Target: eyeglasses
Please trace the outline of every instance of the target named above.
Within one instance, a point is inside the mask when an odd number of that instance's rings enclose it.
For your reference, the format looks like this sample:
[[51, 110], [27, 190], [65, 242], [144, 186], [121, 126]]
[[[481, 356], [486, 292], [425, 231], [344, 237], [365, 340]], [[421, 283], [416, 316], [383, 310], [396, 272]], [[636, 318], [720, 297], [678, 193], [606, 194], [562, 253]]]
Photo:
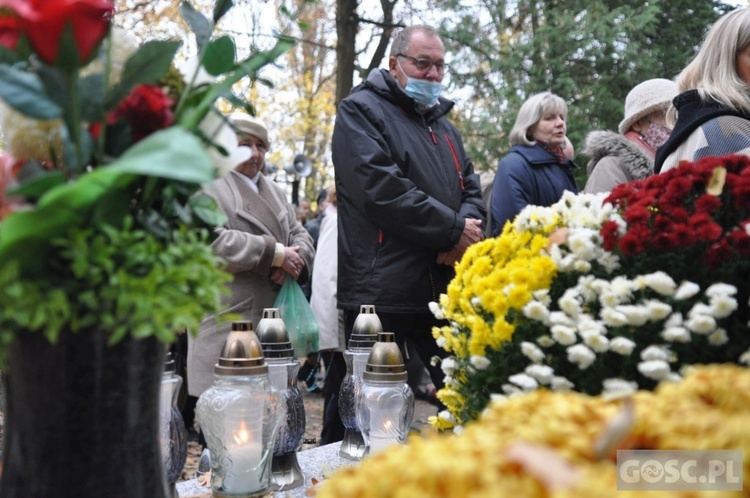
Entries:
[[400, 53], [395, 55], [399, 57], [404, 57], [410, 59], [414, 64], [417, 70], [421, 72], [428, 72], [434, 65], [436, 69], [438, 74], [442, 76], [449, 71], [448, 65], [442, 62], [434, 62], [428, 59], [424, 58], [417, 58]]

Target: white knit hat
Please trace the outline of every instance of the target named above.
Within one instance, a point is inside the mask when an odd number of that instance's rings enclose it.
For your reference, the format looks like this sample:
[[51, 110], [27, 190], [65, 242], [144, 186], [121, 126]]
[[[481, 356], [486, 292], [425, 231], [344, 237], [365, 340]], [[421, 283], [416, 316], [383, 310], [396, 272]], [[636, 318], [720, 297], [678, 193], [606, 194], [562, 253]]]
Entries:
[[270, 143], [267, 128], [264, 123], [257, 118], [243, 112], [233, 112], [227, 116], [230, 121], [236, 128], [239, 133], [244, 133], [255, 136], [263, 142], [268, 150], [270, 147]]
[[657, 78], [642, 82], [634, 87], [628, 94], [625, 101], [625, 107], [624, 120], [620, 123], [619, 130], [621, 134], [626, 133], [634, 123], [655, 111], [661, 109], [666, 110], [669, 106], [672, 100], [678, 93], [676, 85], [673, 81], [661, 78]]

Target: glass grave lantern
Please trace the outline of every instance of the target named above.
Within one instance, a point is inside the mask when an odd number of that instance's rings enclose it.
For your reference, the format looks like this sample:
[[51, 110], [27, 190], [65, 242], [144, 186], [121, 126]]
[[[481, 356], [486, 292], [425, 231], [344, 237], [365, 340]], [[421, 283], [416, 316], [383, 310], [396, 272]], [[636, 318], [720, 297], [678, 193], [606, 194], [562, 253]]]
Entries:
[[212, 496], [216, 498], [254, 498], [266, 495], [271, 489], [271, 455], [281, 421], [286, 417], [284, 402], [280, 393], [270, 385], [267, 367], [258, 338], [252, 330], [252, 322], [242, 321], [233, 323], [216, 365], [213, 385], [200, 396], [195, 410], [211, 456], [211, 480]]
[[297, 386], [297, 375], [301, 365], [295, 355], [280, 309], [276, 308], [266, 308], [256, 330], [268, 368], [271, 385], [281, 393], [286, 407], [286, 418], [281, 423], [279, 433], [274, 445], [272, 461], [272, 490], [281, 491], [296, 488], [304, 484], [304, 475], [298, 463], [297, 454], [302, 442], [306, 426], [306, 417], [302, 396]]
[[177, 400], [183, 380], [176, 372], [175, 362], [171, 352], [166, 352], [164, 368], [162, 377], [160, 397], [160, 432], [159, 436], [168, 488], [171, 498], [178, 498], [176, 483], [181, 475], [187, 458], [187, 433], [182, 415], [177, 405]]
[[347, 368], [347, 372], [340, 389], [338, 402], [339, 414], [345, 429], [345, 433], [339, 451], [339, 457], [351, 460], [361, 460], [366, 453], [366, 445], [357, 424], [355, 405], [357, 394], [360, 390], [361, 380], [370, 351], [377, 339], [377, 334], [382, 331], [382, 325], [373, 305], [361, 305], [360, 312], [354, 322], [351, 336], [348, 343], [348, 347], [344, 354]]
[[362, 378], [362, 385], [357, 395], [356, 404], [356, 419], [370, 455], [383, 450], [392, 445], [403, 444], [408, 434], [413, 417], [415, 400], [413, 392], [407, 383], [407, 375], [402, 355], [395, 341], [395, 335], [390, 332], [378, 333], [378, 340], [370, 352]]

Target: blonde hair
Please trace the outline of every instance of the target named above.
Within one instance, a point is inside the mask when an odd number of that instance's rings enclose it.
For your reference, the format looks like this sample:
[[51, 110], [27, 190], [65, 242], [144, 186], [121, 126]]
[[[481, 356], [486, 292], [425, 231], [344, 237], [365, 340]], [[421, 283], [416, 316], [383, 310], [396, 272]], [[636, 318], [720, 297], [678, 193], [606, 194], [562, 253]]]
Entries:
[[335, 206], [337, 206], [337, 196], [335, 183], [333, 183], [326, 187], [327, 191], [327, 194], [326, 201]]
[[519, 111], [514, 125], [510, 133], [509, 138], [511, 146], [516, 145], [523, 145], [532, 146], [536, 143], [534, 139], [528, 136], [529, 129], [539, 122], [545, 114], [552, 112], [560, 112], [567, 120], [567, 105], [562, 98], [550, 92], [543, 92], [532, 96], [525, 101]]
[[[737, 72], [737, 56], [750, 45], [750, 8], [741, 8], [726, 14], [716, 21], [706, 35], [699, 51], [677, 77], [676, 82], [679, 94], [697, 88], [702, 100], [714, 99], [726, 107], [750, 113], [750, 96], [748, 83], [742, 80]], [[676, 109], [672, 105], [667, 114], [668, 123], [673, 125], [676, 120]]]

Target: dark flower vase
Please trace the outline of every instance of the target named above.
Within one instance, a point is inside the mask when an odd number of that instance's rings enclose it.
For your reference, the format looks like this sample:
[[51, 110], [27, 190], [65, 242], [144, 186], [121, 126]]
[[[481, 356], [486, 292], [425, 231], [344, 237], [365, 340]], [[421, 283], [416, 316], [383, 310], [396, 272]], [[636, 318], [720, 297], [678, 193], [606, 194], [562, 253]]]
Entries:
[[56, 345], [50, 344], [40, 333], [29, 333], [14, 340], [10, 347], [5, 375], [6, 399], [4, 455], [0, 492], [3, 498], [97, 497], [118, 498], [166, 498], [168, 494], [158, 437], [159, 425], [159, 398], [165, 347], [154, 338], [136, 340], [128, 336], [113, 346], [107, 346], [107, 335], [95, 330], [86, 330], [73, 334], [65, 331]]

